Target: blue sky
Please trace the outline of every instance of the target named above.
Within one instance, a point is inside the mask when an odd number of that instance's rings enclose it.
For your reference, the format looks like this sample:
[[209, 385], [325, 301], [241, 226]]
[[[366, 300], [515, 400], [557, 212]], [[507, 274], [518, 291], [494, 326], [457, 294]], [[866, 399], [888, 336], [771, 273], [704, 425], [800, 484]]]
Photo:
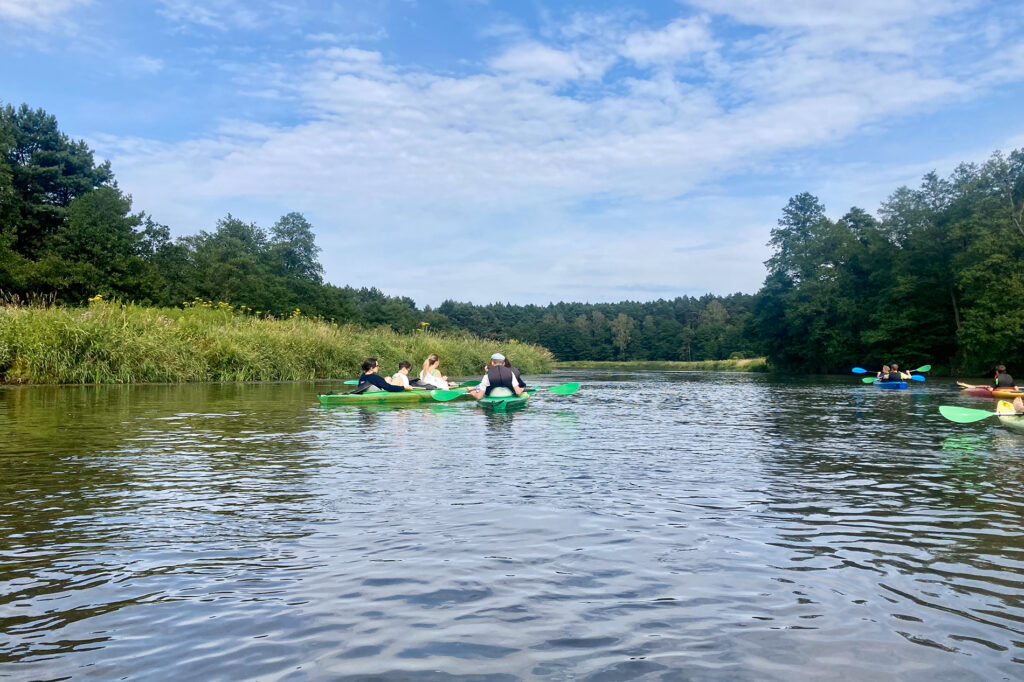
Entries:
[[0, 0], [0, 101], [45, 108], [71, 137], [83, 138], [112, 165], [121, 188], [176, 236], [209, 230], [227, 213], [268, 227], [285, 212], [301, 211], [315, 227], [327, 279], [338, 285], [371, 286], [433, 306], [448, 298], [477, 302], [619, 301], [757, 290], [763, 279], [769, 234], [789, 197], [806, 190], [819, 196], [834, 219], [855, 205], [873, 212], [901, 184], [915, 185], [928, 170], [947, 174], [961, 161], [983, 161], [994, 151], [1024, 146], [1024, 3], [943, 0], [743, 0], [527, 2], [428, 0]]

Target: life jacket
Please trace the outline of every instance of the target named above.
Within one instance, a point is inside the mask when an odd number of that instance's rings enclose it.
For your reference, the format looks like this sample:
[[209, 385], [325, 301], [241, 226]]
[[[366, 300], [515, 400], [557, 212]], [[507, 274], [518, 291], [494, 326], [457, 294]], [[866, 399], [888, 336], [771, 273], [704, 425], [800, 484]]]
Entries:
[[995, 386], [998, 388], [1012, 388], [1015, 384], [1013, 377], [1007, 373], [1004, 372], [997, 375], [995, 379]]
[[485, 395], [490, 395], [493, 389], [499, 387], [503, 387], [509, 390], [514, 394], [513, 373], [509, 368], [500, 365], [489, 367], [486, 374], [489, 384], [485, 391]]
[[897, 371], [898, 372], [891, 372], [882, 379], [882, 381], [889, 382], [902, 382], [903, 380], [901, 373]]

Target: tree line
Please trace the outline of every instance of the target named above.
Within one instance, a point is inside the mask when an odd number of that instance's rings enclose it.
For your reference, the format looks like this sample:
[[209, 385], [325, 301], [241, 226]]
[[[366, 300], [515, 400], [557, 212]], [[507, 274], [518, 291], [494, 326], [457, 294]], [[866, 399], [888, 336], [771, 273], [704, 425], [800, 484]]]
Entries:
[[227, 215], [210, 230], [172, 240], [169, 229], [144, 213], [133, 212], [131, 198], [119, 189], [109, 162], [97, 163], [85, 141], [74, 141], [60, 131], [55, 117], [38, 108], [5, 106], [0, 109], [0, 288], [9, 298], [45, 295], [67, 305], [81, 305], [96, 294], [157, 306], [179, 306], [197, 299], [243, 305], [257, 315], [287, 316], [299, 309], [305, 315], [369, 326], [387, 325], [397, 330], [462, 330], [484, 338], [515, 339], [547, 345], [561, 359], [709, 359], [754, 353], [742, 332], [753, 307], [753, 296], [679, 298], [668, 302], [607, 304], [561, 303], [546, 306], [476, 305], [447, 301], [436, 309], [418, 308], [411, 298], [388, 296], [373, 287], [340, 287], [324, 282], [312, 225], [299, 213], [288, 213], [268, 229]]
[[993, 155], [984, 165], [962, 164], [946, 180], [929, 173], [918, 189], [900, 187], [883, 203], [877, 218], [855, 206], [838, 220], [830, 220], [818, 198], [803, 193], [791, 198], [771, 235], [767, 277], [759, 293], [600, 304], [559, 302], [547, 305], [473, 304], [449, 300], [435, 308], [419, 308], [411, 298], [390, 296], [373, 287], [341, 287], [324, 282], [312, 225], [299, 213], [289, 213], [267, 228], [226, 215], [211, 230], [173, 239], [168, 228], [142, 212], [133, 212], [131, 198], [119, 189], [109, 162], [96, 163], [92, 149], [60, 132], [56, 119], [41, 109], [0, 106], [0, 289], [10, 298], [43, 295], [68, 305], [80, 305], [96, 294], [150, 305], [177, 306], [197, 299], [228, 302], [260, 315], [286, 316], [298, 309], [305, 315], [368, 326], [386, 325], [398, 330], [461, 330], [484, 338], [515, 339], [544, 345], [562, 360], [709, 360], [766, 355], [773, 365], [785, 371], [845, 371], [852, 365], [900, 361], [906, 365], [929, 362], [963, 370], [983, 369], [995, 363], [1024, 363], [1024, 151]]
[[916, 189], [901, 186], [882, 203], [878, 219], [856, 206], [836, 221], [829, 220], [819, 199], [805, 192], [790, 199], [771, 235], [772, 257], [767, 261], [768, 273], [747, 330], [762, 340], [769, 360], [781, 369], [797, 371], [843, 371], [853, 364], [880, 364], [894, 360], [908, 367], [932, 362], [958, 373], [984, 372], [999, 363], [1020, 366], [1024, 363], [1024, 149], [1005, 155], [998, 152], [982, 164], [961, 163], [947, 179], [929, 172]]

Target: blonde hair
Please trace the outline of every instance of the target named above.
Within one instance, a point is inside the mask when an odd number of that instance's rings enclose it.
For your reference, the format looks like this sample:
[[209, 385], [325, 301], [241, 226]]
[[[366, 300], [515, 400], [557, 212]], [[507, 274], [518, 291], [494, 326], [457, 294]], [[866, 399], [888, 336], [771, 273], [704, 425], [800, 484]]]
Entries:
[[435, 353], [431, 353], [426, 359], [423, 364], [421, 372], [425, 378], [430, 367], [430, 366], [436, 363], [439, 363], [439, 356]]

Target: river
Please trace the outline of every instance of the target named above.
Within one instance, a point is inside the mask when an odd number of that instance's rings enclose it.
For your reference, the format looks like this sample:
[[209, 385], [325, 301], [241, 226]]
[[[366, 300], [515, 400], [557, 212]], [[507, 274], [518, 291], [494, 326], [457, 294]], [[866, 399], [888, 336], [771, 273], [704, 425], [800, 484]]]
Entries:
[[0, 679], [389, 680], [799, 680], [824, 679], [991, 680], [1024, 678], [1024, 439], [993, 419], [968, 425], [946, 422], [937, 412], [941, 403], [993, 410], [992, 402], [958, 395], [950, 380], [934, 380], [897, 392], [862, 385], [856, 377], [782, 378], [753, 374], [571, 370], [531, 379], [541, 386], [580, 380], [582, 389], [570, 397], [541, 392], [521, 411], [495, 415], [461, 402], [399, 408], [319, 407], [314, 396], [338, 383], [299, 383], [8, 388], [0, 390]]

